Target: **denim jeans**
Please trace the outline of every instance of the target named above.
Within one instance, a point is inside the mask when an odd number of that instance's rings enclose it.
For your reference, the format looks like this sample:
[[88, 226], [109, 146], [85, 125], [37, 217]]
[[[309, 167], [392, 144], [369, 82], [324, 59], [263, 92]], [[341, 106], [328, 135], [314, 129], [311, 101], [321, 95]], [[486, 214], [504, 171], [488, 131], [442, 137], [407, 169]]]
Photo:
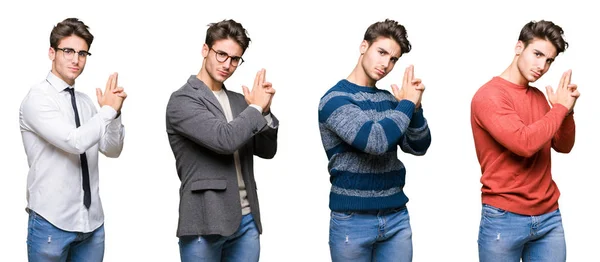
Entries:
[[29, 211], [28, 232], [27, 243], [28, 257], [28, 261], [33, 262], [59, 262], [70, 261], [75, 262], [82, 261], [91, 262], [102, 261], [104, 255], [105, 239], [104, 224], [92, 232], [86, 233], [72, 232], [61, 230], [50, 223], [38, 214], [31, 210]]
[[329, 241], [331, 257], [333, 262], [344, 261], [375, 261], [379, 262], [388, 261], [412, 261], [412, 234], [407, 208], [394, 209], [396, 210], [365, 212], [331, 212], [330, 225]]
[[482, 208], [482, 213], [478, 238], [479, 258], [481, 262], [493, 262], [497, 261], [508, 262], [518, 262], [522, 258], [522, 262], [542, 261], [547, 262], [558, 261], [562, 262], [566, 261], [566, 246], [560, 211], [558, 209], [548, 213], [537, 216], [526, 216], [513, 213], [488, 205], [484, 204]]
[[179, 237], [180, 256], [182, 262], [213, 261], [241, 261], [256, 262], [259, 258], [260, 249], [259, 234], [251, 214], [247, 214], [242, 217], [241, 225], [236, 232], [230, 236], [211, 235], [197, 236], [185, 236]]

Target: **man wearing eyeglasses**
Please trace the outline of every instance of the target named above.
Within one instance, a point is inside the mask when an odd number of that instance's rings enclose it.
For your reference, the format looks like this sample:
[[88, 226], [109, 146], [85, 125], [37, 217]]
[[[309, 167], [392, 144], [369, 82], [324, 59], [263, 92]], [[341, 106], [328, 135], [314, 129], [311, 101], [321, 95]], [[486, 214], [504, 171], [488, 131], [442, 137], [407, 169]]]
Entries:
[[104, 252], [104, 215], [99, 195], [98, 180], [98, 151], [109, 157], [115, 158], [120, 155], [123, 145], [124, 131], [120, 116], [121, 107], [127, 95], [122, 88], [117, 86], [117, 73], [113, 74], [109, 77], [104, 94], [100, 89], [96, 89], [97, 100], [101, 108], [97, 110], [91, 99], [83, 93], [74, 91], [75, 80], [82, 72], [91, 53], [88, 52], [94, 38], [84, 23], [75, 18], [68, 18], [56, 25], [50, 35], [50, 46], [48, 55], [52, 63], [52, 68], [44, 80], [32, 87], [22, 102], [20, 109], [20, 127], [24, 146], [30, 168], [27, 180], [27, 211], [29, 215], [27, 244], [29, 261], [102, 261]]
[[199, 74], [191, 76], [181, 88], [172, 93], [166, 109], [166, 128], [170, 144], [175, 157], [178, 176], [181, 181], [178, 233], [181, 261], [258, 261], [260, 249], [259, 235], [262, 231], [259, 207], [253, 170], [253, 156], [269, 159], [274, 157], [277, 147], [277, 137], [278, 119], [270, 113], [271, 102], [275, 91], [270, 83], [265, 80], [265, 70], [261, 69], [256, 76], [252, 90], [243, 85], [243, 95], [226, 89], [224, 83], [243, 62], [242, 56], [249, 45], [250, 40], [241, 24], [233, 20], [225, 20], [209, 25], [202, 51], [203, 61]]

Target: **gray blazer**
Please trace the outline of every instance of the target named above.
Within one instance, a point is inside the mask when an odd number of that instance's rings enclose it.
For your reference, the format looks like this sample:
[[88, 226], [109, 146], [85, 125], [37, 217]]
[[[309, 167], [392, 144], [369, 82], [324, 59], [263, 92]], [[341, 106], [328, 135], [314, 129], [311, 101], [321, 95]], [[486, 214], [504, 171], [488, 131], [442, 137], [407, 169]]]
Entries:
[[[193, 74], [184, 86], [172, 93], [166, 109], [166, 128], [171, 148], [175, 157], [177, 173], [181, 182], [180, 193], [179, 216], [177, 236], [215, 234], [225, 236], [232, 235], [238, 228], [241, 222], [241, 206], [233, 153], [239, 150], [242, 173], [253, 218], [260, 233], [262, 233], [259, 207], [253, 170], [253, 155], [268, 159], [273, 158], [277, 149], [277, 129], [270, 128], [261, 112], [249, 106], [241, 94], [226, 90], [234, 119], [228, 123], [219, 102], [209, 88]], [[274, 126], [278, 126], [278, 120], [272, 115]]]

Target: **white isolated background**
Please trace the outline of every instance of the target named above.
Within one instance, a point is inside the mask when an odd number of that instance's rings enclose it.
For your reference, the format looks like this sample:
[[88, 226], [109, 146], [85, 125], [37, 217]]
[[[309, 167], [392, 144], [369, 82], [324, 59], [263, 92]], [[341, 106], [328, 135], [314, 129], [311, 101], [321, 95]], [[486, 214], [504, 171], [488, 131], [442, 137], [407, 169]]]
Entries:
[[18, 107], [30, 87], [44, 79], [52, 64], [47, 57], [50, 31], [55, 24], [67, 17], [77, 17], [86, 23], [95, 37], [85, 71], [76, 81], [76, 88], [94, 98], [94, 88], [103, 86], [111, 72], [119, 72], [119, 82], [129, 94], [123, 108], [123, 120], [126, 130], [125, 147], [119, 159], [100, 158], [101, 194], [105, 210], [106, 242], [105, 261], [180, 261], [176, 235], [179, 183], [165, 130], [165, 107], [171, 93], [183, 85], [189, 76], [197, 73], [201, 65], [201, 49], [208, 23], [232, 18], [246, 26], [252, 41], [244, 56], [246, 61], [226, 83], [230, 90], [241, 92], [241, 84], [251, 85], [259, 68], [267, 68], [267, 78], [277, 90], [271, 109], [280, 120], [278, 153], [273, 160], [256, 159], [255, 169], [264, 228], [261, 238], [261, 261], [330, 261], [328, 242], [329, 214], [328, 204], [329, 182], [326, 156], [322, 147], [318, 128], [317, 109], [320, 97], [339, 80], [348, 76], [356, 63], [363, 34], [370, 24], [391, 17], [406, 26], [413, 50], [401, 58], [392, 72], [378, 83], [379, 88], [388, 89], [391, 83], [400, 83], [405, 66], [414, 63], [416, 76], [422, 78], [427, 88], [422, 102], [432, 133], [432, 144], [426, 156], [415, 157], [399, 153], [407, 168], [406, 192], [410, 199], [408, 204], [413, 232], [414, 261], [477, 261], [477, 239], [480, 216], [480, 171], [473, 146], [470, 122], [470, 101], [477, 88], [509, 66], [521, 26], [531, 20], [551, 20], [562, 26], [571, 47], [558, 57], [548, 73], [534, 84], [539, 87], [558, 84], [562, 71], [573, 69], [572, 83], [577, 83], [582, 94], [576, 106], [577, 139], [571, 154], [553, 154], [553, 176], [562, 193], [559, 201], [566, 233], [568, 261], [588, 261], [596, 259], [598, 200], [599, 171], [594, 163], [598, 156], [598, 109], [595, 99], [600, 95], [596, 71], [600, 60], [597, 50], [598, 36], [594, 31], [599, 25], [590, 2], [578, 1], [414, 1], [178, 1], [167, 1], [5, 1], [0, 4], [0, 78], [2, 82], [0, 153], [2, 171], [0, 177], [0, 261], [26, 261], [27, 216], [25, 194], [28, 169], [18, 124]]

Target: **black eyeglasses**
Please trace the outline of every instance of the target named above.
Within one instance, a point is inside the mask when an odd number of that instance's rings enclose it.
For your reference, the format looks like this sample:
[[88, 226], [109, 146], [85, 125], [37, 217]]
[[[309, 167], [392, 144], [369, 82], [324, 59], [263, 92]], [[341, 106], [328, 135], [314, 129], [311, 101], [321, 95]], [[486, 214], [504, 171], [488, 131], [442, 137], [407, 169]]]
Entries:
[[88, 57], [86, 56], [91, 56], [92, 54], [84, 50], [76, 51], [74, 49], [70, 48], [54, 48], [57, 50], [63, 51], [63, 54], [64, 58], [69, 60], [72, 59], [74, 54], [77, 53], [79, 59], [85, 59]]
[[239, 66], [240, 65], [244, 62], [243, 58], [239, 56], [231, 56], [225, 52], [219, 51], [216, 50], [211, 47], [210, 49], [215, 52], [216, 56], [215, 56], [217, 61], [222, 63], [227, 61], [227, 59], [231, 58], [231, 65], [235, 67]]

